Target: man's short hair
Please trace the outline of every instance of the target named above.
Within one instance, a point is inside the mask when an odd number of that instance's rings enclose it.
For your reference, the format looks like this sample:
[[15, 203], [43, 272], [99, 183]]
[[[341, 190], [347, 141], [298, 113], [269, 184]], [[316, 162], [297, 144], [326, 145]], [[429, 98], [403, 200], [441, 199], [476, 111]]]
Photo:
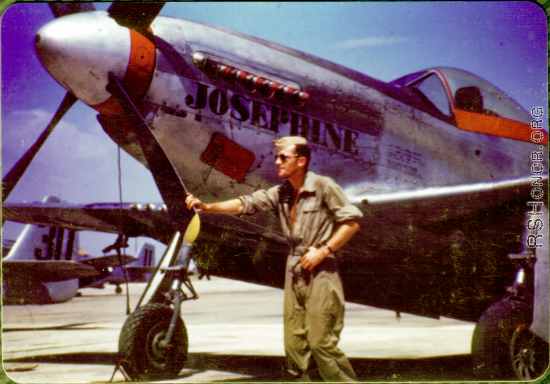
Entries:
[[297, 155], [305, 157], [307, 161], [306, 166], [306, 170], [307, 170], [310, 163], [311, 157], [311, 151], [308, 145], [306, 144], [296, 144], [296, 148], [295, 152]]
[[275, 139], [273, 143], [277, 151], [278, 152], [291, 145], [293, 145], [302, 144], [307, 145], [307, 140], [304, 138], [300, 136], [285, 136], [287, 137], [282, 137], [278, 139]]

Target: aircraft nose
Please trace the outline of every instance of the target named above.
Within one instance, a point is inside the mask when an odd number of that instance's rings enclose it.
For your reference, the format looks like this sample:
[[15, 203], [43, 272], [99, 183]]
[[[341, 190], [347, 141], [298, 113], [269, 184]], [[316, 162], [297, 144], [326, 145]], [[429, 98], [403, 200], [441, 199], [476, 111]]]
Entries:
[[[38, 32], [35, 38], [35, 47], [38, 57], [46, 69], [62, 86], [88, 105], [105, 114], [114, 114], [111, 94], [106, 89], [109, 71], [113, 73], [130, 88], [128, 93], [138, 98], [143, 96], [143, 86], [148, 87], [147, 79], [151, 77], [154, 67], [155, 51], [154, 44], [138, 33], [119, 25], [105, 12], [85, 12], [61, 17], [43, 26]], [[106, 105], [112, 108], [106, 110]]]

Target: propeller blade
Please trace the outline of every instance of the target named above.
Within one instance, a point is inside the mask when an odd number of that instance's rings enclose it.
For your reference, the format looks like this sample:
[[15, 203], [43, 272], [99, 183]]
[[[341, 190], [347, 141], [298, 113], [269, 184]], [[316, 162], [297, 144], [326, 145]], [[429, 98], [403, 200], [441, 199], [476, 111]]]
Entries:
[[2, 180], [2, 202], [4, 202], [25, 172], [36, 154], [60, 120], [78, 99], [75, 96], [68, 92], [62, 102], [60, 106], [49, 124], [36, 141], [18, 161]]
[[53, 2], [48, 4], [49, 5], [55, 17], [58, 18], [63, 16], [77, 13], [94, 11], [96, 10], [95, 6], [91, 3], [83, 2]]
[[188, 226], [196, 212], [195, 209], [189, 211], [185, 203], [187, 191], [178, 173], [173, 164], [160, 144], [151, 129], [145, 121], [126, 92], [119, 79], [111, 73], [109, 73], [109, 82], [106, 89], [118, 100], [130, 122], [134, 132], [137, 136], [157, 186], [177, 230], [185, 234]]
[[108, 10], [109, 15], [120, 25], [137, 31], [143, 34], [147, 31], [147, 29], [158, 14], [164, 5], [164, 3], [150, 2], [135, 2], [131, 3], [123, 2], [113, 2], [113, 3]]

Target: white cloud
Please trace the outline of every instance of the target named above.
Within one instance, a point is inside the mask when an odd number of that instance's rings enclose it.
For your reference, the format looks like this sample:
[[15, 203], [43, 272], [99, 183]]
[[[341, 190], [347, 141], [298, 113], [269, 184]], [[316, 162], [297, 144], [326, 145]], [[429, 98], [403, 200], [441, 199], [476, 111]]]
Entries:
[[[62, 155], [72, 154], [66, 161], [90, 160], [92, 158], [102, 158], [107, 155], [107, 149], [112, 143], [108, 136], [102, 131], [96, 119], [92, 116], [82, 116], [82, 123], [77, 126], [66, 118], [61, 120], [50, 135], [40, 152], [43, 160], [58, 158]], [[16, 160], [32, 145], [47, 126], [53, 116], [52, 114], [43, 109], [36, 109], [25, 111], [18, 111], [11, 113], [2, 123], [2, 150], [5, 162], [9, 163]]]
[[351, 49], [361, 47], [369, 47], [394, 44], [405, 42], [410, 40], [409, 38], [401, 37], [366, 37], [368, 38], [356, 39], [352, 39], [337, 43], [333, 44], [332, 47], [334, 49]]

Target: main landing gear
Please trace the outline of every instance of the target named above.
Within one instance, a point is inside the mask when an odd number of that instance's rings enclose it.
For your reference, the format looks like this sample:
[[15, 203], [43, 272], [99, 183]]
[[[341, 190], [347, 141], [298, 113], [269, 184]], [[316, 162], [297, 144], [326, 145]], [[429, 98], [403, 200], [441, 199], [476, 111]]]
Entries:
[[[200, 226], [200, 219], [195, 209], [189, 210], [185, 202], [187, 191], [175, 167], [124, 87], [121, 80], [110, 72], [107, 89], [119, 103], [138, 140], [156, 184], [169, 211], [170, 216], [177, 231], [171, 241], [158, 267], [141, 298], [136, 311], [129, 316], [123, 327], [119, 341], [119, 350], [123, 371], [127, 372], [132, 380], [143, 380], [173, 378], [183, 366], [187, 357], [187, 337], [183, 323], [180, 317], [180, 306], [182, 301], [198, 298], [190, 282], [187, 270], [189, 265], [191, 246], [199, 234]], [[191, 293], [191, 297], [187, 296], [181, 288], [185, 285]]]
[[150, 380], [170, 378], [176, 377], [183, 367], [187, 359], [188, 345], [188, 338], [186, 329], [181, 317], [177, 314], [175, 325], [172, 330], [171, 337], [167, 337], [170, 331], [171, 320], [174, 315], [174, 309], [167, 305], [158, 303], [150, 303], [139, 308], [129, 316], [125, 323], [120, 336], [119, 343], [120, 358], [124, 361], [123, 365], [126, 371], [132, 379], [145, 379]]
[[[185, 325], [180, 315], [180, 309], [182, 301], [199, 298], [191, 284], [187, 269], [189, 264], [191, 244], [185, 241], [178, 231], [170, 243], [160, 263], [159, 267], [151, 279], [138, 304], [138, 308], [128, 317], [122, 329], [119, 340], [119, 354], [124, 370], [132, 380], [137, 381], [166, 380], [175, 378], [183, 367], [187, 359], [188, 349], [188, 337]], [[183, 292], [183, 285], [192, 295], [190, 296]]]
[[480, 380], [533, 380], [542, 376], [548, 367], [549, 357], [548, 343], [529, 330], [533, 320], [533, 296], [532, 291], [534, 258], [527, 253], [508, 256], [518, 261], [518, 272], [514, 284], [508, 288], [508, 294], [502, 300], [495, 303], [485, 310], [475, 327], [472, 342], [472, 351], [474, 367]]

